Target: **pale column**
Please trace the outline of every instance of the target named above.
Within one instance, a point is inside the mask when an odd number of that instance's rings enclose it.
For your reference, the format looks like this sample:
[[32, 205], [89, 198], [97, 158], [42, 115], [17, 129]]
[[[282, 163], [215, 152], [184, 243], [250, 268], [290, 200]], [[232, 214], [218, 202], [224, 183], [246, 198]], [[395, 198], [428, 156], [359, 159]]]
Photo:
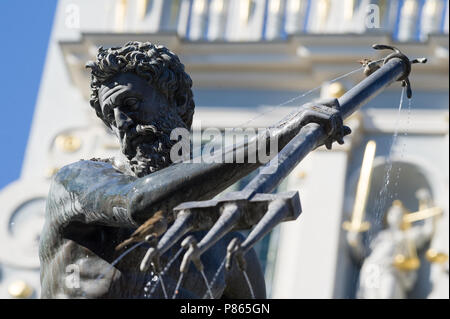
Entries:
[[325, 32], [333, 34], [338, 33], [342, 33], [344, 26], [344, 22], [347, 21], [351, 22], [353, 15], [353, 10], [354, 0], [329, 0], [329, 6], [328, 17], [324, 27]]
[[397, 13], [398, 7], [401, 3], [399, 1], [373, 0], [372, 3], [378, 5], [379, 9], [380, 17], [380, 29], [387, 32], [392, 33], [394, 30], [397, 20]]
[[123, 9], [124, 17], [124, 23], [123, 28], [119, 31], [126, 32], [134, 32], [138, 30], [139, 30], [139, 22], [142, 22], [138, 18], [139, 11], [138, 10], [139, 1], [137, 0], [127, 0], [125, 1], [121, 0], [119, 1], [125, 4], [125, 6], [121, 9]]
[[309, 155], [294, 171], [289, 178], [287, 189], [299, 191], [303, 212], [297, 220], [283, 224], [280, 231], [280, 239], [273, 283], [273, 298], [332, 298], [336, 274], [342, 218], [342, 212], [347, 164], [347, 153], [342, 151], [325, 152], [320, 150]]
[[194, 0], [191, 15], [191, 20], [189, 38], [192, 40], [197, 40], [202, 39], [205, 31], [206, 23], [206, 16], [208, 9], [208, 0]]
[[126, 24], [126, 18], [128, 7], [128, 1], [126, 0], [116, 0], [115, 9], [115, 17], [114, 30], [117, 32], [122, 32], [125, 30]]
[[366, 18], [370, 11], [369, 12], [371, 1], [369, 0], [353, 0], [355, 1], [353, 9], [353, 15], [351, 21], [345, 25], [345, 32], [357, 32], [362, 33], [366, 31], [369, 25], [366, 25]]
[[401, 9], [400, 19], [399, 23], [398, 34], [398, 39], [401, 41], [408, 41], [414, 39], [416, 28], [418, 21], [418, 4], [416, 0], [405, 0], [405, 1]]
[[324, 27], [327, 32], [332, 34], [335, 33], [360, 33], [365, 31], [365, 19], [368, 6], [371, 2], [368, 0], [329, 0], [329, 9], [327, 21]]
[[182, 0], [180, 6], [180, 11], [178, 23], [177, 30], [178, 35], [183, 38], [186, 37], [187, 33], [189, 18], [191, 2], [193, 0]]
[[224, 39], [225, 31], [226, 20], [226, 16], [228, 8], [228, 1], [224, 0], [212, 0], [210, 5], [209, 16], [209, 22], [207, 36], [208, 40], [212, 41]]
[[165, 0], [163, 6], [161, 15], [160, 30], [161, 31], [173, 31], [177, 30], [177, 24], [180, 6], [180, 0]]
[[443, 4], [442, 0], [427, 0], [424, 5], [422, 12], [420, 36], [421, 40], [426, 40], [429, 34], [439, 32], [442, 20], [442, 16]]
[[285, 0], [269, 0], [268, 4], [268, 8], [266, 26], [266, 31], [265, 38], [269, 40], [275, 39], [280, 37], [282, 26], [284, 11]]
[[318, 0], [314, 1], [311, 1], [310, 6], [310, 10], [308, 20], [307, 31], [310, 33], [323, 33], [327, 31], [327, 27], [330, 14], [331, 0]]
[[257, 41], [261, 39], [263, 26], [266, 0], [230, 0], [230, 8], [228, 14], [228, 20], [226, 30], [226, 36], [227, 40], [236, 41]]
[[444, 33], [448, 34], [449, 32], [449, 7], [450, 5], [449, 0], [446, 0], [446, 9], [444, 21]]
[[286, 12], [286, 16], [285, 29], [288, 34], [296, 33], [302, 31], [305, 17], [305, 11], [307, 4], [308, 0], [287, 0], [286, 7], [287, 5]]
[[160, 30], [162, 20], [164, 5], [164, 0], [135, 0], [136, 4], [134, 12], [136, 12], [133, 18], [134, 20], [129, 22], [137, 24], [136, 28], [138, 31], [145, 32], [156, 32]]

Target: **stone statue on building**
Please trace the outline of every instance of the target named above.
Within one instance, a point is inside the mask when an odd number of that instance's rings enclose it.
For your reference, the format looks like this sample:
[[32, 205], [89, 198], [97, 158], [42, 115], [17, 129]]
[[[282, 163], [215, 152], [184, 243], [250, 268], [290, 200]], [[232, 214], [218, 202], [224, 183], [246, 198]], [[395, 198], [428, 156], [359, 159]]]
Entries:
[[[176, 141], [171, 140], [171, 131], [176, 128], [190, 129], [194, 111], [194, 101], [191, 89], [192, 81], [177, 56], [166, 48], [148, 43], [130, 42], [121, 47], [99, 50], [96, 61], [86, 64], [91, 71], [91, 104], [100, 119], [116, 134], [121, 146], [121, 152], [115, 158], [82, 160], [61, 168], [54, 177], [47, 200], [46, 219], [40, 242], [42, 298], [145, 298], [145, 287], [156, 277], [152, 271], [140, 271], [139, 266], [148, 247], [144, 244], [136, 248], [118, 262], [114, 262], [124, 250], [120, 245], [133, 235], [137, 241], [144, 241], [148, 235], [159, 237], [173, 221], [172, 209], [184, 201], [210, 199], [258, 167], [260, 163], [197, 164], [172, 162], [170, 152]], [[315, 122], [323, 125], [329, 137], [326, 144], [329, 148], [334, 140], [341, 143], [350, 130], [342, 125], [342, 119], [335, 102], [333, 107], [321, 105], [299, 112], [278, 127], [282, 131], [278, 141], [278, 150], [288, 143], [306, 123]], [[250, 292], [242, 286], [242, 274], [235, 265], [229, 270], [222, 270], [212, 290], [215, 298], [250, 298]], [[239, 234], [230, 233], [202, 255], [206, 277], [212, 279], [225, 255], [227, 244]], [[205, 295], [206, 287], [198, 271], [191, 266], [177, 296], [181, 298], [200, 298]], [[254, 251], [250, 251], [246, 256], [249, 277], [256, 298], [265, 298], [265, 285], [260, 265]], [[177, 258], [163, 278], [168, 291], [173, 291], [178, 277], [180, 262]], [[177, 253], [178, 245], [161, 256], [162, 267]], [[151, 297], [160, 298], [164, 297], [161, 285]], [[67, 276], [76, 276], [78, 281], [67, 284]], [[193, 236], [200, 238], [203, 232], [195, 232]]]
[[[361, 232], [347, 232], [347, 239], [353, 256], [361, 265], [357, 289], [356, 297], [363, 299], [405, 299], [413, 288], [417, 280], [420, 263], [417, 252], [425, 247], [433, 237], [435, 226], [435, 216], [441, 213], [441, 209], [429, 207], [430, 195], [426, 190], [422, 189], [416, 193], [420, 203], [418, 212], [414, 213], [407, 212], [401, 201], [395, 200], [385, 215], [386, 228], [380, 231], [370, 242], [368, 249], [363, 243]], [[421, 224], [412, 225], [412, 221], [424, 220]]]

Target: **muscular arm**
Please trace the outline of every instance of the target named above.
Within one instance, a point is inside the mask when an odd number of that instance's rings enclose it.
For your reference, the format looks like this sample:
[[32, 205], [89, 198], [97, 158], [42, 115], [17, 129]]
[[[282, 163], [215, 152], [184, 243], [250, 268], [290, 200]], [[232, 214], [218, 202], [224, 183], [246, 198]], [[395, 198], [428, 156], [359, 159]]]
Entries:
[[[180, 203], [187, 201], [208, 199], [216, 195], [254, 170], [262, 164], [258, 162], [254, 163], [248, 163], [248, 143], [235, 151], [244, 153], [244, 163], [178, 163], [142, 178], [137, 178], [126, 175], [116, 170], [108, 163], [92, 161], [81, 161], [62, 168], [55, 177], [51, 190], [49, 205], [67, 206], [63, 213], [49, 217], [61, 225], [73, 221], [123, 227], [136, 227], [143, 223], [157, 211], [163, 210], [170, 220], [172, 209]], [[280, 121], [269, 134], [258, 137], [258, 145], [265, 143], [269, 145], [271, 139], [278, 139], [278, 151], [282, 149], [299, 131], [308, 122], [313, 121], [326, 123], [327, 116], [335, 115], [335, 112], [321, 113], [315, 108], [306, 108]], [[262, 149], [265, 153], [266, 147]]]
[[[207, 198], [220, 192], [236, 179], [236, 175], [225, 170], [220, 178], [215, 178], [218, 188], [210, 189], [208, 184], [203, 181], [210, 179], [218, 172], [210, 172], [215, 169], [214, 164], [177, 164], [142, 178], [138, 178], [124, 174], [118, 171], [109, 163], [93, 161], [80, 161], [64, 167], [55, 176], [50, 189], [47, 204], [47, 218], [52, 225], [64, 227], [72, 223], [93, 224], [107, 226], [136, 228], [155, 212], [162, 209], [168, 212], [175, 206], [184, 201], [196, 199]], [[227, 164], [231, 167], [239, 164]]]

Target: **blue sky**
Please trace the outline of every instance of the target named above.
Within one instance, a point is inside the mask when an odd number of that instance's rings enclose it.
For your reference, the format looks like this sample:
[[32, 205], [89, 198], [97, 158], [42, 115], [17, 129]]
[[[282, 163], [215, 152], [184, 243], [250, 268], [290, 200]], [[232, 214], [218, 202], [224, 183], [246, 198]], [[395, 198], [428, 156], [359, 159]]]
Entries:
[[1, 43], [0, 60], [2, 64], [0, 82], [2, 121], [0, 128], [1, 167], [0, 172], [0, 189], [19, 177], [37, 97], [41, 76], [43, 69], [56, 6], [57, 0], [24, 1], [10, 0], [0, 0], [0, 39]]

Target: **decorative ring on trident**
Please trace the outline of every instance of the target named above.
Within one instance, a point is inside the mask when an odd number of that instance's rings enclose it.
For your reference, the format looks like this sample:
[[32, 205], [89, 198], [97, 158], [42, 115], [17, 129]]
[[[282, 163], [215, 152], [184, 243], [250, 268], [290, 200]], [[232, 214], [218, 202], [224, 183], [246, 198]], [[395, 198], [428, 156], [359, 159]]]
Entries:
[[426, 58], [418, 58], [411, 60], [397, 48], [389, 45], [384, 45], [376, 44], [372, 46], [375, 50], [383, 50], [388, 49], [394, 51], [394, 52], [385, 57], [383, 61], [383, 65], [394, 58], [400, 58], [404, 63], [404, 73], [396, 80], [402, 82], [402, 86], [405, 87], [406, 85], [406, 92], [409, 100], [412, 96], [412, 91], [410, 83], [409, 78], [408, 78], [411, 72], [411, 64], [420, 63], [424, 63], [428, 62]]

